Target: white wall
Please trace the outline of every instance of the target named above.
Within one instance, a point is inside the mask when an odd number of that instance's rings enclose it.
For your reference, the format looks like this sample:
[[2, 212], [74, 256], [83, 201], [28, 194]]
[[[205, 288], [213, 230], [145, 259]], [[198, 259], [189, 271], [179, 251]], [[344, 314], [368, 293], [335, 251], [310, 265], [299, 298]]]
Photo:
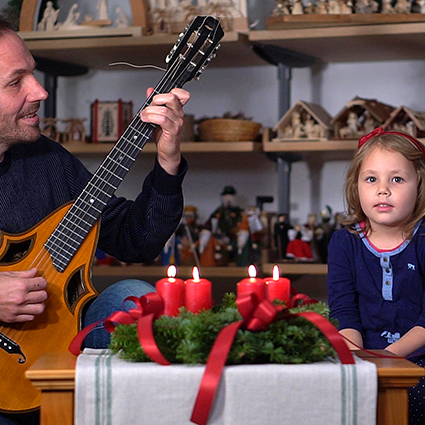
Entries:
[[[425, 111], [425, 99], [422, 94], [425, 81], [425, 61], [390, 62], [329, 64], [319, 74], [313, 77], [310, 69], [294, 69], [292, 75], [292, 103], [300, 99], [320, 103], [332, 115], [336, 115], [344, 106], [346, 102], [357, 96], [376, 99], [394, 106], [405, 105], [415, 109]], [[187, 114], [194, 114], [195, 118], [219, 116], [226, 112], [236, 113], [241, 112], [268, 127], [273, 127], [279, 119], [278, 112], [278, 87], [277, 70], [273, 65], [264, 67], [219, 69], [207, 68], [199, 82], [190, 82], [186, 87], [192, 94], [192, 98], [185, 109]], [[257, 195], [277, 195], [277, 184], [275, 163], [266, 158], [264, 154], [240, 154], [233, 153], [220, 156], [207, 154], [186, 154], [191, 166], [184, 185], [186, 203], [197, 205], [202, 221], [220, 202], [220, 192], [226, 184], [233, 184], [238, 192], [237, 199], [240, 206], [247, 207], [254, 204]], [[155, 85], [161, 75], [161, 71], [145, 70], [141, 71], [92, 71], [86, 76], [74, 78], [61, 78], [59, 82], [58, 99], [58, 117], [74, 117], [89, 118], [90, 105], [96, 97], [102, 100], [133, 100], [135, 106], [143, 104], [145, 88], [150, 85]], [[304, 222], [309, 212], [318, 212], [328, 204], [335, 212], [343, 209], [342, 191], [344, 176], [348, 163], [344, 161], [332, 161], [323, 164], [320, 181], [311, 182], [309, 166], [302, 161], [292, 164], [291, 183], [291, 217], [294, 222]], [[126, 196], [134, 196], [140, 186], [141, 180], [152, 164], [153, 155], [143, 155], [117, 192]], [[264, 205], [267, 211], [275, 211], [278, 206], [276, 202]], [[99, 161], [93, 159], [85, 161], [93, 170]]]
[[[221, 69], [207, 68], [199, 81], [188, 83], [185, 88], [191, 91], [192, 97], [185, 109], [187, 114], [193, 114], [196, 119], [207, 116], [220, 116], [227, 111], [236, 114], [241, 112], [266, 126], [274, 126], [278, 119], [276, 107], [278, 101], [276, 67], [267, 66], [260, 69], [244, 68], [226, 69], [224, 74]], [[185, 203], [197, 205], [202, 221], [220, 204], [220, 193], [225, 185], [234, 185], [238, 192], [237, 201], [243, 207], [254, 205], [258, 195], [275, 195], [276, 191], [275, 163], [269, 160], [262, 153], [229, 153], [221, 156], [213, 154], [185, 154], [190, 164], [190, 170], [184, 184]], [[156, 84], [162, 75], [160, 71], [144, 70], [142, 71], [91, 71], [87, 76], [68, 78], [60, 78], [58, 84], [58, 110], [57, 114], [58, 118], [71, 117], [87, 118], [86, 124], [89, 129], [90, 104], [97, 98], [101, 100], [115, 100], [120, 98], [126, 101], [133, 100], [135, 108], [142, 104], [145, 98], [145, 88]], [[152, 165], [153, 155], [142, 155], [142, 160], [137, 162], [118, 190], [118, 194], [134, 196], [141, 185], [141, 176], [145, 175]], [[99, 159], [83, 160], [93, 171], [96, 167]], [[266, 205], [267, 210], [276, 210], [276, 205]], [[264, 106], [264, 99], [268, 99], [268, 103]]]

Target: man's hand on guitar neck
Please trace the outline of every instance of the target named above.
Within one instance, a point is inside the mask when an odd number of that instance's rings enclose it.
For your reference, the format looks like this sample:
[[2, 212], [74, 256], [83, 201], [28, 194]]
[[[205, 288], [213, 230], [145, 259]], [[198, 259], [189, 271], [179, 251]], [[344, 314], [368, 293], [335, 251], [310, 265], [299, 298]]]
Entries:
[[[181, 158], [180, 144], [181, 140], [181, 131], [183, 124], [183, 106], [190, 100], [190, 93], [183, 89], [176, 88], [167, 93], [159, 94], [153, 97], [151, 104], [141, 111], [141, 120], [152, 123], [162, 127], [156, 134], [157, 152], [158, 161], [161, 166], [167, 173], [177, 175]], [[148, 98], [154, 89], [150, 88], [147, 91]]]
[[42, 277], [37, 276], [37, 269], [33, 268], [26, 271], [10, 271], [0, 273], [0, 320], [7, 323], [24, 322], [33, 320], [38, 315], [42, 314], [45, 308], [44, 302], [48, 299], [46, 289], [47, 284], [46, 280]]

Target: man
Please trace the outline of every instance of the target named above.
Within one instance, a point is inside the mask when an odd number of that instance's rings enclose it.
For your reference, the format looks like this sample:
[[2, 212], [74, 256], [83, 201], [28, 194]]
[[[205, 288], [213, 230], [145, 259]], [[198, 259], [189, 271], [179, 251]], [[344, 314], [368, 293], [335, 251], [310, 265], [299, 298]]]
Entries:
[[[79, 195], [91, 176], [82, 164], [60, 145], [40, 135], [39, 118], [37, 114], [41, 103], [49, 95], [33, 76], [36, 65], [32, 56], [22, 40], [1, 17], [0, 19], [0, 230], [14, 234], [24, 232], [33, 227], [54, 210]], [[156, 95], [150, 105], [141, 112], [141, 120], [160, 126], [156, 139], [157, 154], [154, 168], [144, 181], [142, 193], [133, 201], [113, 197], [102, 211], [99, 248], [123, 261], [140, 262], [153, 260], [179, 224], [183, 203], [181, 184], [187, 169], [187, 164], [180, 154], [180, 133], [183, 121], [183, 107], [191, 97], [186, 90], [174, 89], [169, 93]], [[8, 323], [21, 323], [33, 320], [43, 313], [48, 296], [46, 279], [37, 275], [37, 268], [0, 273], [0, 321]], [[128, 295], [140, 296], [154, 288], [145, 282], [131, 280], [115, 284], [103, 291], [88, 309], [85, 319], [85, 324], [104, 318], [121, 307], [122, 301]], [[109, 334], [102, 329], [92, 333], [87, 345], [97, 347], [107, 346]], [[10, 418], [6, 414], [0, 417], [0, 424], [31, 423], [32, 419], [15, 415]]]

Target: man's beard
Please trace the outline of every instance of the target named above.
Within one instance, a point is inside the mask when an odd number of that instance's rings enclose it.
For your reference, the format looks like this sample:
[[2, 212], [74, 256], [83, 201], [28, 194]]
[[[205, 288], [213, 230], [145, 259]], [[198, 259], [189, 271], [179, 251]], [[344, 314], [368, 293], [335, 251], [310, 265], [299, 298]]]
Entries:
[[[11, 126], [6, 122], [0, 122], [0, 143], [9, 147], [21, 143], [30, 143], [36, 141], [40, 137], [41, 133], [40, 127], [39, 123], [32, 125], [24, 124], [20, 121], [19, 117], [16, 123], [15, 121], [15, 125]], [[22, 117], [36, 113], [38, 109], [35, 112], [33, 107], [32, 111], [26, 114], [20, 114], [20, 117]]]
[[9, 147], [17, 144], [24, 143], [31, 143], [39, 139], [41, 134], [40, 125], [34, 126], [29, 126], [24, 130], [21, 129], [17, 131], [13, 131], [3, 132], [0, 136], [0, 143]]

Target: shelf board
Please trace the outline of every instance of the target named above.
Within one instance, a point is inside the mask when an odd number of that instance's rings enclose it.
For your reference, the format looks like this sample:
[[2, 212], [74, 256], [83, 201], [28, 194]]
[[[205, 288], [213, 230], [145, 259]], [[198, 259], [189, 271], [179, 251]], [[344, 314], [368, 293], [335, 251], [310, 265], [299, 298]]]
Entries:
[[[167, 266], [156, 266], [134, 265], [129, 265], [127, 266], [97, 266], [93, 267], [93, 276], [98, 277], [110, 276], [133, 277], [143, 278], [146, 277], [167, 277]], [[202, 277], [209, 278], [213, 277], [228, 278], [226, 277], [243, 278], [248, 277], [247, 268], [243, 267], [238, 267], [228, 266], [226, 267], [203, 267], [200, 271]], [[192, 267], [188, 266], [177, 266], [177, 277], [184, 279], [192, 278]]]
[[[104, 277], [108, 276], [117, 277], [136, 277], [140, 278], [149, 277], [163, 277], [167, 276], [167, 266], [149, 266], [137, 264], [136, 265], [116, 266], [97, 266], [93, 267], [93, 276], [98, 277]], [[258, 272], [258, 276], [272, 276], [273, 272], [273, 265], [278, 264], [281, 276], [290, 275], [322, 275], [327, 274], [327, 265], [318, 263], [304, 263], [300, 262], [294, 263], [286, 262], [284, 263], [266, 263], [261, 266], [257, 266]], [[248, 278], [247, 267], [225, 266], [227, 267], [202, 267], [200, 271], [201, 277], [210, 278], [216, 277], [219, 278]], [[185, 279], [192, 277], [192, 267], [188, 266], [177, 266], [177, 272], [178, 277]]]
[[[269, 64], [253, 52], [252, 43], [272, 44], [317, 58], [322, 62], [343, 62], [409, 60], [425, 59], [425, 24], [423, 15], [417, 14], [413, 18], [402, 15], [389, 18], [376, 13], [370, 23], [370, 16], [367, 23], [357, 23], [353, 17], [349, 25], [343, 19], [339, 26], [337, 21], [330, 24], [323, 23], [323, 17], [317, 17], [317, 24], [309, 17], [308, 27], [294, 28], [294, 21], [282, 29], [251, 31], [245, 33], [233, 32], [226, 33], [222, 40], [216, 57], [211, 63], [211, 67], [253, 66]], [[177, 40], [178, 34], [136, 35], [117, 35], [113, 33], [77, 37], [75, 34], [59, 36], [57, 32], [49, 38], [34, 38], [34, 32], [20, 34], [34, 56], [103, 70], [128, 70], [135, 69], [127, 66], [109, 66], [114, 62], [127, 62], [144, 65], [149, 64], [164, 67], [166, 57]], [[291, 17], [291, 19], [305, 19], [305, 17]]]
[[270, 140], [270, 129], [265, 127], [263, 134], [263, 151], [267, 153], [277, 153], [291, 161], [306, 160], [311, 158], [316, 161], [351, 160], [357, 147], [358, 140], [320, 140], [314, 141], [303, 139], [295, 141], [287, 141], [276, 139]]
[[266, 152], [294, 152], [298, 153], [313, 152], [338, 151], [348, 151], [353, 154], [357, 146], [358, 142], [357, 140], [328, 140], [326, 141], [296, 141], [292, 142], [280, 141], [271, 141], [264, 144], [262, 149]]
[[[233, 152], [261, 152], [263, 148], [261, 142], [246, 141], [248, 142], [183, 142], [181, 145], [181, 149], [183, 153], [219, 153], [224, 152], [228, 153]], [[107, 155], [114, 145], [114, 143], [91, 143], [69, 142], [63, 145], [67, 150], [76, 155], [87, 156]], [[144, 146], [142, 153], [156, 153], [156, 147], [153, 142], [149, 142]]]
[[412, 60], [425, 59], [425, 51], [423, 47], [425, 40], [425, 22], [414, 22], [412, 23], [400, 23], [365, 25], [351, 25], [308, 28], [294, 28], [274, 30], [250, 31], [248, 35], [249, 41], [272, 44], [294, 51], [315, 57], [324, 62], [352, 62], [375, 61]]
[[[20, 33], [32, 54], [37, 57], [84, 66], [94, 69], [107, 70], [133, 70], [136, 69], [125, 65], [109, 66], [115, 62], [127, 62], [138, 65], [153, 65], [166, 68], [165, 59], [177, 40], [178, 34], [169, 34], [137, 36], [80, 37], [66, 37], [62, 38], [54, 37], [47, 39], [34, 39], [26, 33]], [[217, 67], [245, 66], [262, 65], [266, 64], [251, 49], [246, 35], [235, 32], [229, 32], [222, 38], [217, 55], [208, 66]]]
[[262, 274], [272, 276], [273, 270], [274, 265], [277, 264], [279, 268], [281, 277], [288, 275], [327, 275], [327, 264], [316, 263], [300, 262], [296, 262], [292, 263], [288, 262], [282, 263], [266, 263], [262, 265]]

